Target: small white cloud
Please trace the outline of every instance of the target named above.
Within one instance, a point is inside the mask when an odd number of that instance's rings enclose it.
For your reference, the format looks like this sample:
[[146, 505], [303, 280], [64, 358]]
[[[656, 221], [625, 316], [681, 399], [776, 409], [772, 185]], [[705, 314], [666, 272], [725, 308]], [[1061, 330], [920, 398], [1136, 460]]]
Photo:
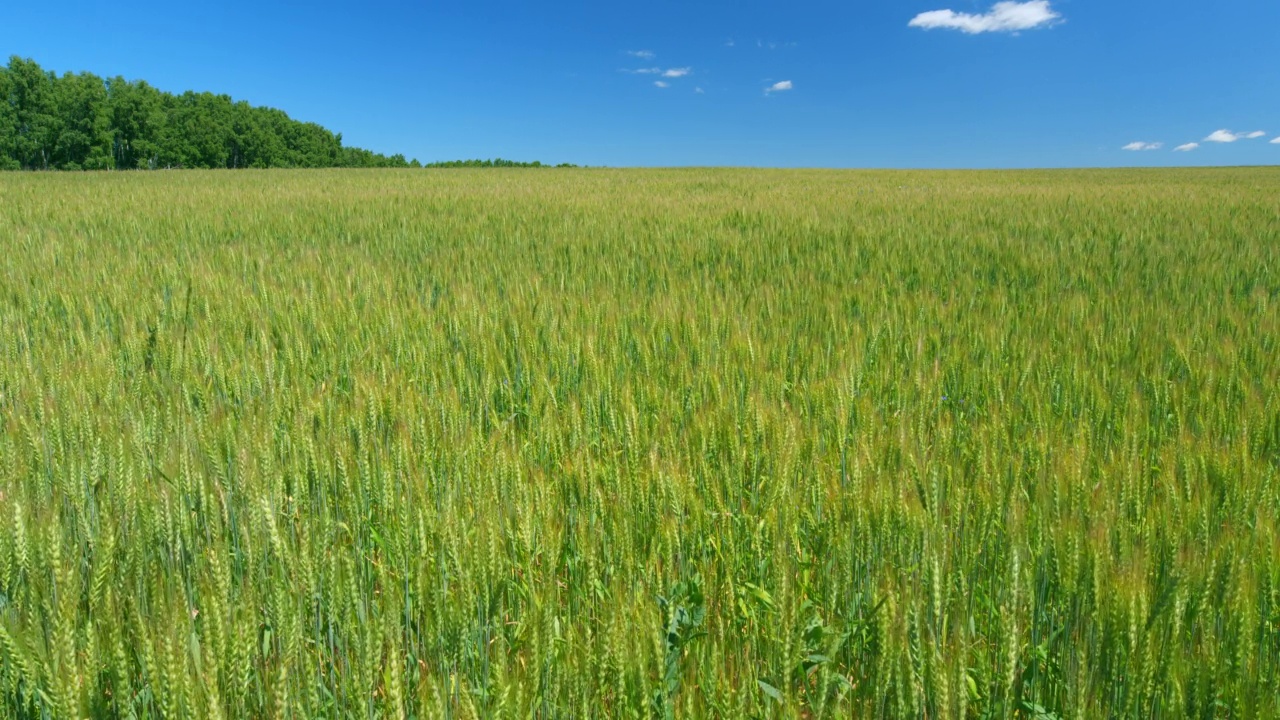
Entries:
[[654, 85], [659, 88], [669, 88], [669, 83], [661, 81], [654, 81]]
[[988, 32], [1016, 32], [1051, 26], [1061, 19], [1061, 15], [1052, 9], [1049, 0], [1030, 0], [1026, 2], [1005, 1], [995, 3], [986, 14], [958, 13], [950, 9], [930, 11], [919, 14], [909, 22], [909, 26], [925, 29], [953, 29], [969, 34], [978, 34]]
[[789, 80], [776, 82], [765, 90], [766, 93], [788, 91], [793, 89], [793, 83]]
[[620, 69], [620, 72], [639, 75], [659, 75], [665, 78], [679, 78], [691, 74], [693, 68], [677, 68], [665, 69], [658, 67], [648, 67], [650, 68]]
[[1163, 147], [1163, 142], [1146, 142], [1136, 141], [1123, 146], [1122, 150], [1131, 151], [1148, 151], [1157, 150]]
[[1231, 143], [1241, 139], [1255, 139], [1263, 137], [1267, 134], [1263, 131], [1255, 131], [1247, 133], [1237, 133], [1224, 129], [1220, 129], [1215, 131], [1205, 138], [1206, 142], [1227, 143]]
[[694, 91], [696, 95], [697, 94], [705, 94], [705, 92], [702, 87], [695, 87]]
[[1275, 144], [1280, 145], [1280, 137], [1276, 137], [1276, 138], [1270, 141], [1270, 144]]
[[1194, 150], [1200, 147], [1199, 143], [1191, 142], [1178, 146], [1173, 150], [1176, 152], [1189, 152]]
[[640, 50], [636, 51], [626, 51], [626, 54], [637, 58], [649, 60], [655, 58], [655, 53], [648, 50]]

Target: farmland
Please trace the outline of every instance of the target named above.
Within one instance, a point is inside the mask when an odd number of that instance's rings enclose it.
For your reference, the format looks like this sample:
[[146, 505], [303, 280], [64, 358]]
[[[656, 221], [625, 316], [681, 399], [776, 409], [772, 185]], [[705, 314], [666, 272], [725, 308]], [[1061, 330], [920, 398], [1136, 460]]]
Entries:
[[0, 175], [0, 717], [640, 717], [925, 718], [1276, 717], [1280, 706], [1280, 171], [1247, 169], [957, 172], [682, 170], [344, 170]]

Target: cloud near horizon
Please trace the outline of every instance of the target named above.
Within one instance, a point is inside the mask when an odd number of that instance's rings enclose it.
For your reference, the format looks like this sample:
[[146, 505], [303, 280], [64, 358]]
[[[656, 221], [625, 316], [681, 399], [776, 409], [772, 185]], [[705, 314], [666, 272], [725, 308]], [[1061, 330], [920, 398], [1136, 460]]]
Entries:
[[1004, 1], [995, 3], [985, 14], [958, 13], [949, 9], [931, 11], [920, 13], [909, 22], [909, 26], [928, 30], [935, 29], [945, 29], [958, 30], [967, 34], [977, 34], [989, 32], [1005, 32], [1016, 33], [1020, 31], [1048, 27], [1059, 22], [1063, 16], [1052, 9], [1049, 0], [1031, 0], [1024, 2]]
[[1226, 129], [1218, 129], [1204, 139], [1206, 142], [1225, 143], [1232, 143], [1242, 139], [1255, 139], [1263, 137], [1267, 134], [1262, 130], [1245, 133], [1236, 133]]
[[793, 83], [789, 80], [776, 82], [765, 90], [766, 93], [788, 91], [793, 89]]
[[668, 78], [676, 78], [683, 77], [690, 74], [692, 71], [692, 67], [686, 67], [682, 68], [671, 68], [662, 73], [662, 76]]
[[1187, 152], [1192, 151], [1200, 147], [1199, 143], [1191, 142], [1192, 143], [1187, 143], [1174, 148], [1174, 152]]
[[1163, 145], [1163, 142], [1146, 142], [1136, 141], [1123, 146], [1122, 150], [1131, 151], [1149, 151], [1162, 149]]

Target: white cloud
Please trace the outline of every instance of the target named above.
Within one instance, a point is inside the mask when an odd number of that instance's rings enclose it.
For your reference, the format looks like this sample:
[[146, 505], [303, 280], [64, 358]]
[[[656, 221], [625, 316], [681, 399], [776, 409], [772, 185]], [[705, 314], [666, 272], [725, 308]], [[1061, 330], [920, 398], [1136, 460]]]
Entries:
[[656, 57], [654, 52], [647, 50], [641, 50], [637, 51], [626, 51], [626, 54], [635, 57], [648, 60]]
[[1237, 133], [1224, 129], [1220, 129], [1215, 131], [1205, 138], [1206, 142], [1227, 143], [1231, 143], [1241, 139], [1255, 139], [1263, 137], [1267, 134], [1263, 131], [1255, 131], [1247, 133]]
[[1174, 148], [1174, 152], [1189, 152], [1194, 150], [1200, 147], [1199, 143], [1191, 142], [1192, 143], [1187, 143]]
[[705, 94], [705, 92], [702, 87], [695, 87], [694, 91], [696, 95], [697, 94]]
[[909, 22], [909, 26], [925, 29], [953, 29], [969, 34], [976, 34], [988, 32], [1016, 32], [1050, 26], [1063, 17], [1051, 8], [1049, 0], [1031, 0], [1024, 2], [1004, 1], [995, 3], [986, 14], [958, 13], [949, 9], [932, 11], [921, 13]]
[[687, 67], [683, 68], [675, 68], [665, 69], [658, 67], [651, 67], [647, 68], [627, 69], [620, 69], [620, 72], [639, 75], [659, 75], [665, 78], [678, 78], [683, 77], [692, 73], [692, 68]]
[[1148, 151], [1157, 150], [1163, 147], [1163, 142], [1147, 142], [1135, 141], [1124, 146], [1121, 149], [1131, 151]]
[[659, 88], [669, 88], [669, 83], [661, 81], [654, 81], [654, 85]]
[[1280, 145], [1280, 137], [1278, 137], [1270, 141], [1270, 144], [1275, 144]]
[[766, 93], [788, 91], [793, 89], [793, 83], [789, 80], [776, 82], [765, 90]]

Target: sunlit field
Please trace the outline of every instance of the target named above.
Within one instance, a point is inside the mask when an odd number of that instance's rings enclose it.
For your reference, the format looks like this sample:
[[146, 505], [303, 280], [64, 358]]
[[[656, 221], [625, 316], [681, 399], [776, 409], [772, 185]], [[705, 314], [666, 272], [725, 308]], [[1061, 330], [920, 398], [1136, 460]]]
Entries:
[[1280, 716], [1280, 169], [1029, 172], [896, 172], [661, 170], [250, 171], [0, 175], [0, 717], [275, 718], [1272, 718]]

